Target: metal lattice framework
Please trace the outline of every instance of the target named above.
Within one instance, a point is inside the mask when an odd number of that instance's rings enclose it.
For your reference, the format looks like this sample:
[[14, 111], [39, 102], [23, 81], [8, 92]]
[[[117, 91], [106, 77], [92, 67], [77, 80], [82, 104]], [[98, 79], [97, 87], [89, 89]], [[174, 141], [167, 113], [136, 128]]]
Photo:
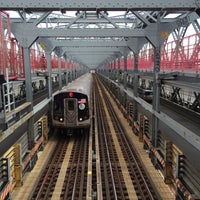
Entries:
[[[189, 1], [185, 0], [174, 1], [170, 0], [166, 2], [161, 0], [157, 0], [150, 3], [146, 0], [135, 1], [113, 0], [108, 2], [104, 0], [100, 2], [88, 0], [89, 1], [65, 1], [61, 0], [56, 2], [52, 0], [48, 1], [25, 1], [21, 0], [17, 1], [0, 1], [0, 9], [7, 10], [13, 10], [18, 13], [18, 17], [11, 18], [12, 25], [11, 26], [13, 33], [22, 46], [31, 46], [35, 41], [40, 42], [46, 51], [54, 51], [58, 55], [58, 48], [61, 55], [66, 54], [69, 58], [90, 68], [102, 66], [106, 62], [113, 59], [117, 56], [122, 55], [126, 52], [131, 50], [138, 52], [144, 44], [150, 41], [155, 46], [164, 42], [172, 32], [174, 39], [182, 38], [185, 34], [188, 26], [191, 24], [197, 33], [199, 30], [198, 16], [200, 4], [198, 0]], [[144, 38], [140, 46], [136, 48], [134, 43], [132, 43], [132, 38]]]

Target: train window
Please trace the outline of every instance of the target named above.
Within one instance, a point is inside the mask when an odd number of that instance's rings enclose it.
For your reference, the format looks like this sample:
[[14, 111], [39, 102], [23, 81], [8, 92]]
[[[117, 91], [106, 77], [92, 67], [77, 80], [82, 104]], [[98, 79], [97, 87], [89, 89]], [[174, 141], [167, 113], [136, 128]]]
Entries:
[[58, 101], [54, 101], [54, 105], [53, 110], [54, 108], [54, 113], [62, 113], [63, 111], [63, 106], [62, 102]]
[[68, 110], [71, 111], [75, 109], [74, 100], [69, 100], [68, 103]]
[[147, 95], [151, 95], [154, 94], [150, 91], [145, 91], [144, 94]]
[[58, 110], [60, 106], [59, 102], [54, 102], [54, 110]]

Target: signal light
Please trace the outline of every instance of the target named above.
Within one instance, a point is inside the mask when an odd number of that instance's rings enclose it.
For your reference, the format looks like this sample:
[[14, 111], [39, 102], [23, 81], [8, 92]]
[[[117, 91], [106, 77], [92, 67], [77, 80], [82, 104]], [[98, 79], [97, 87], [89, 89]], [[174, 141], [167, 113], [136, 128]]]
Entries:
[[71, 97], [73, 97], [73, 92], [69, 92], [69, 97], [73, 98]]

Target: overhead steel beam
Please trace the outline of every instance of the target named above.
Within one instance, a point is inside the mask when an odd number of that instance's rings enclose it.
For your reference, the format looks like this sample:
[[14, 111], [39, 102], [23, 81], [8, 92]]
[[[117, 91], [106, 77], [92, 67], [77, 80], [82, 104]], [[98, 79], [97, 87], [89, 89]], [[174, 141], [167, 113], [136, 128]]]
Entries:
[[[101, 55], [88, 55], [90, 54], [86, 55], [76, 55], [78, 54], [75, 55], [77, 59], [87, 65], [91, 63], [96, 63], [96, 65], [102, 62], [108, 57], [114, 54], [109, 54], [105, 55], [107, 54]], [[73, 57], [74, 55], [75, 54], [68, 54]]]
[[[99, 24], [105, 24], [110, 23], [107, 19], [103, 18], [92, 19], [80, 18], [76, 21], [76, 24]], [[71, 22], [72, 20], [77, 19], [72, 17], [71, 18], [62, 16], [64, 17], [62, 18], [49, 17], [49, 19], [48, 19], [51, 24], [56, 23], [63, 23], [67, 24]], [[113, 21], [115, 23], [133, 23], [133, 18], [128, 17], [124, 18], [117, 18], [109, 17], [109, 19]], [[22, 22], [22, 19], [20, 18], [13, 18], [15, 17], [9, 19], [13, 23], [18, 23]], [[33, 23], [38, 19], [35, 17], [33, 17], [28, 20], [29, 23]], [[44, 19], [40, 21], [42, 22], [40, 23], [46, 23], [46, 20]]]
[[68, 53], [72, 55], [75, 55], [80, 56], [78, 55], [85, 56], [89, 55], [92, 56], [90, 55], [94, 56], [107, 55], [113, 55], [115, 52], [110, 51], [106, 52], [101, 51], [99, 52], [92, 52], [90, 51], [86, 52], [72, 51], [66, 51], [64, 52]]
[[44, 47], [46, 44], [46, 40], [51, 43], [55, 46], [64, 47], [123, 47], [127, 46], [127, 42], [124, 40], [119, 41], [107, 40], [98, 39], [98, 40], [86, 40], [79, 39], [75, 40], [64, 40], [66, 39], [59, 40], [51, 38], [51, 39], [44, 38], [40, 38], [39, 37], [38, 42], [43, 43]]
[[100, 12], [101, 15], [110, 23], [116, 28], [120, 28], [116, 23], [107, 16], [104, 12]]
[[148, 25], [151, 23], [137, 11], [133, 11], [132, 13], [145, 24]]
[[66, 28], [60, 29], [62, 28], [57, 29], [53, 29], [39, 28], [35, 27], [31, 24], [27, 24], [22, 23], [18, 24], [12, 24], [11, 28], [13, 33], [18, 35], [19, 37], [23, 35], [27, 37], [28, 36], [43, 37], [92, 37], [96, 37], [94, 38], [101, 37], [145, 37], [144, 32], [144, 30], [138, 29], [136, 30], [124, 28], [117, 29], [111, 28], [104, 29], [94, 28], [89, 28], [83, 29], [79, 28], [73, 29], [64, 29]]
[[[79, 54], [77, 55], [76, 53], [76, 58], [80, 58], [80, 59], [85, 61], [86, 63], [90, 61], [88, 60], [95, 60], [95, 62], [99, 62], [97, 61], [104, 59], [109, 56], [112, 55], [113, 55], [113, 53], [109, 53], [107, 54], [101, 54], [97, 55], [91, 54], [84, 55], [86, 54]], [[72, 55], [69, 51], [69, 55], [74, 56], [73, 52]]]
[[77, 23], [77, 19], [78, 21], [84, 14], [84, 12], [80, 13], [79, 13], [76, 18], [71, 19], [73, 20], [64, 28], [70, 28], [70, 26], [74, 24], [76, 21]]
[[96, 0], [73, 0], [69, 1], [63, 0], [49, 0], [47, 1], [43, 0], [44, 1], [38, 0], [25, 0], [27, 1], [21, 0], [8, 0], [10, 1], [1, 0], [0, 5], [0, 9], [9, 10], [17, 10], [21, 9], [26, 10], [42, 11], [49, 10], [56, 10], [60, 11], [60, 10], [64, 12], [66, 10], [105, 10], [103, 9], [110, 10], [165, 10], [195, 10], [199, 5], [199, 1], [195, 0], [175, 0], [177, 1], [171, 0], [164, 1], [162, 0], [156, 0], [152, 1], [146, 0], [136, 0], [132, 1], [128, 0], [100, 0], [102, 1]]
[[69, 40], [65, 39], [60, 40], [52, 38], [40, 38], [36, 41], [41, 44], [45, 50], [47, 45], [48, 47], [50, 43], [52, 45], [50, 46], [59, 47], [95, 47], [126, 47], [127, 45], [127, 41], [123, 40], [117, 41], [119, 40], [105, 39], [98, 39], [94, 40], [80, 39]]
[[86, 53], [95, 53], [100, 52], [104, 53], [111, 52], [119, 52], [120, 50], [119, 48], [113, 47], [74, 47], [76, 48], [71, 47], [69, 48], [67, 47], [62, 49], [65, 51], [74, 52], [78, 52], [79, 54], [79, 52], [83, 53], [81, 52]]
[[49, 14], [50, 16], [51, 12], [50, 10], [49, 12], [45, 12], [40, 18], [34, 21], [34, 25], [36, 26], [48, 17]]

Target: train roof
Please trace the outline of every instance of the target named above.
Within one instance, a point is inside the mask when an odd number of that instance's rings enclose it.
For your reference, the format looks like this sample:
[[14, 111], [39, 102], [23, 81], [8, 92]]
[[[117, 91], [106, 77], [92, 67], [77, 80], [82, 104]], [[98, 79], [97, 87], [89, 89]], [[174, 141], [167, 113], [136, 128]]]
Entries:
[[66, 86], [62, 88], [62, 89], [59, 93], [67, 92], [69, 91], [81, 93], [85, 94], [89, 96], [90, 94], [91, 87], [92, 81], [92, 75], [91, 73], [87, 73], [83, 75], [73, 81]]

